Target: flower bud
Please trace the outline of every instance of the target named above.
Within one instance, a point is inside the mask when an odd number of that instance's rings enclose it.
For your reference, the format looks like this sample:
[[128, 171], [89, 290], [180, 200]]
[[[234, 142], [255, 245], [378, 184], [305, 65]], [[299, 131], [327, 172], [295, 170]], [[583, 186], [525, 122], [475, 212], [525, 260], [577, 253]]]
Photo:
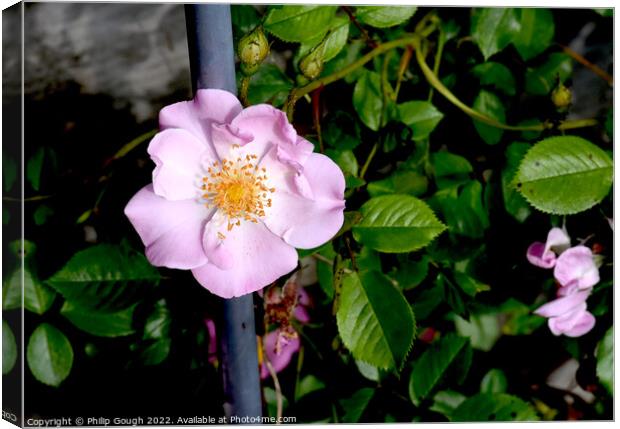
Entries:
[[571, 103], [572, 99], [572, 94], [570, 90], [561, 83], [559, 83], [557, 87], [552, 91], [551, 97], [552, 101], [558, 110], [566, 110]]
[[321, 73], [323, 69], [324, 63], [324, 59], [325, 47], [327, 39], [327, 35], [323, 40], [308, 53], [299, 63], [299, 67], [304, 77], [310, 80], [316, 79]]
[[243, 37], [242, 37], [238, 44], [238, 54], [241, 61], [241, 70], [246, 76], [250, 76], [256, 72], [261, 63], [262, 63], [269, 53], [269, 44], [261, 26], [259, 26]]

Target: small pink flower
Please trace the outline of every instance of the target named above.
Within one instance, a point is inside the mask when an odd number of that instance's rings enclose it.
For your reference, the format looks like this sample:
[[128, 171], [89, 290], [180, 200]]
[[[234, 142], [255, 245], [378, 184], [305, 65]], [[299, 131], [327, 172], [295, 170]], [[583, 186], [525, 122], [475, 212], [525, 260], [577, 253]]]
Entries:
[[578, 245], [567, 250], [558, 257], [554, 270], [554, 276], [559, 283], [564, 287], [571, 286], [581, 290], [590, 288], [599, 282], [600, 278], [598, 268], [595, 263], [592, 251], [587, 247], [582, 245]]
[[577, 337], [583, 335], [588, 332], [594, 327], [595, 319], [593, 315], [586, 310], [587, 308], [586, 300], [591, 290], [578, 291], [574, 288], [572, 293], [558, 298], [538, 308], [534, 313], [548, 318], [548, 326], [552, 333], [557, 336], [562, 334], [572, 337]]
[[570, 246], [570, 239], [564, 230], [556, 227], [551, 229], [548, 234], [546, 243], [538, 242], [533, 243], [528, 247], [526, 255], [529, 262], [541, 268], [552, 268], [556, 262], [556, 253], [561, 253]]
[[240, 296], [260, 289], [297, 267], [297, 248], [313, 248], [331, 239], [343, 224], [344, 196], [345, 183], [343, 174], [336, 164], [324, 155], [313, 153], [313, 144], [298, 136], [283, 112], [268, 105], [256, 105], [243, 109], [236, 97], [223, 90], [199, 90], [192, 101], [176, 103], [163, 109], [159, 114], [160, 131], [149, 144], [148, 151], [156, 166], [153, 172], [153, 183], [141, 189], [126, 206], [125, 212], [146, 246], [146, 256], [153, 265], [182, 269], [190, 269], [200, 284], [215, 294], [225, 298]]

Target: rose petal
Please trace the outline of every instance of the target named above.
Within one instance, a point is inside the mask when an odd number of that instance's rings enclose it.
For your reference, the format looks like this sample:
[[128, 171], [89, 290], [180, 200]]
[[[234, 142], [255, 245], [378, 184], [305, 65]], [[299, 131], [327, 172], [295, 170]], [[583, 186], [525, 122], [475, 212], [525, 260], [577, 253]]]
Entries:
[[191, 133], [182, 129], [167, 129], [157, 134], [149, 144], [148, 152], [156, 166], [153, 172], [153, 180], [154, 192], [158, 195], [173, 201], [196, 198], [200, 196], [199, 184], [203, 175], [201, 166], [203, 162], [209, 163], [216, 159], [211, 149], [206, 146]]
[[[299, 338], [294, 338], [282, 343], [280, 353], [276, 355], [276, 345], [280, 331], [276, 330], [266, 334], [263, 338], [263, 343], [266, 360], [267, 358], [272, 366], [275, 372], [279, 372], [286, 368], [289, 365], [293, 355], [300, 349], [300, 342]], [[261, 378], [266, 379], [270, 374], [267, 366], [264, 362], [261, 366]]]
[[589, 291], [586, 290], [569, 295], [564, 297], [558, 298], [540, 307], [533, 312], [536, 314], [545, 317], [558, 317], [570, 312], [580, 305], [584, 303], [589, 295]]
[[146, 255], [151, 264], [170, 268], [187, 269], [195, 268], [205, 264], [207, 260], [202, 244], [201, 239], [205, 223], [210, 214], [204, 205], [200, 204], [193, 200], [170, 201], [155, 194], [151, 184], [143, 188], [130, 200], [125, 209], [125, 213], [140, 236], [146, 248]]
[[230, 234], [227, 242], [223, 235], [219, 235], [226, 232], [226, 228], [227, 224], [224, 218], [217, 212], [205, 228], [203, 238], [203, 246], [209, 262], [215, 265], [222, 270], [228, 270], [232, 268], [234, 264], [234, 258], [229, 245], [231, 240], [238, 239], [243, 240], [243, 237], [234, 237]]
[[297, 305], [294, 310], [293, 316], [300, 322], [300, 323], [305, 324], [310, 322], [310, 316], [308, 310], [305, 306], [301, 305]]
[[159, 115], [159, 121], [160, 129], [177, 128], [185, 129], [194, 135], [207, 145], [210, 144], [211, 136], [210, 137], [212, 122], [221, 123], [228, 123], [242, 111], [242, 107], [238, 99], [231, 93], [223, 90], [215, 89], [201, 89], [197, 91], [193, 100], [173, 104], [162, 109]]
[[266, 104], [260, 104], [246, 108], [232, 120], [231, 125], [238, 128], [242, 133], [249, 133], [254, 136], [254, 140], [243, 148], [256, 155], [260, 159], [270, 150], [272, 146], [280, 146], [286, 155], [284, 157], [288, 160], [293, 160], [301, 165], [303, 165], [313, 149], [312, 144], [303, 139], [298, 138], [296, 131], [288, 121], [284, 112]]
[[[213, 143], [220, 160], [226, 159], [231, 160], [231, 158], [235, 157], [235, 154], [230, 154], [234, 145], [241, 147], [249, 143], [254, 139], [253, 135], [247, 132], [243, 132], [237, 128], [229, 124], [212, 124], [211, 130]], [[239, 157], [241, 154], [239, 151]]]
[[554, 276], [561, 285], [567, 285], [572, 282], [577, 282], [578, 289], [587, 289], [598, 283], [600, 279], [598, 269], [594, 261], [592, 251], [586, 246], [579, 245], [569, 249], [562, 253], [558, 259], [554, 271]]
[[272, 197], [272, 207], [268, 209], [264, 221], [270, 230], [281, 237], [288, 243], [298, 248], [312, 248], [321, 245], [332, 238], [338, 232], [344, 221], [344, 192], [345, 186], [344, 177], [339, 167], [329, 158], [320, 154], [312, 154], [305, 163], [303, 176], [311, 188], [314, 195], [313, 201], [294, 192], [294, 184], [289, 183], [285, 189], [277, 188]]
[[552, 268], [555, 264], [556, 260], [556, 256], [553, 252], [549, 251], [545, 251], [545, 244], [541, 242], [534, 242], [527, 248], [526, 256], [529, 262], [534, 265], [543, 268]]
[[211, 262], [192, 271], [199, 283], [215, 294], [224, 298], [238, 297], [262, 288], [293, 270], [297, 265], [297, 253], [294, 248], [287, 244], [279, 237], [270, 232], [262, 223], [254, 223], [247, 221], [243, 221], [240, 226], [236, 226], [230, 231], [224, 230], [225, 238], [222, 242], [220, 248], [222, 252], [228, 252], [232, 262], [229, 269], [223, 270]]

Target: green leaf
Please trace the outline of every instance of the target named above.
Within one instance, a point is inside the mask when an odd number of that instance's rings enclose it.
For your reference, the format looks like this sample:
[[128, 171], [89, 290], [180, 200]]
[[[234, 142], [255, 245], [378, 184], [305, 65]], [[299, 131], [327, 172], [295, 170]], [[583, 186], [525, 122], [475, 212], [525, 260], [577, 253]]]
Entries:
[[268, 32], [285, 41], [290, 42], [306, 42], [321, 36], [325, 34], [336, 13], [337, 7], [333, 6], [312, 6], [306, 5], [300, 6], [286, 5], [279, 7], [272, 7], [267, 16], [264, 23], [264, 27]]
[[473, 168], [470, 162], [464, 157], [445, 151], [440, 151], [431, 154], [431, 163], [433, 167], [435, 179], [438, 188], [443, 188], [464, 183], [469, 181], [469, 174], [473, 172]]
[[414, 313], [419, 321], [427, 320], [432, 313], [444, 300], [444, 295], [443, 286], [439, 285], [436, 285], [432, 287], [423, 289], [414, 302], [413, 307]]
[[356, 148], [361, 142], [359, 122], [351, 115], [343, 111], [337, 111], [328, 121], [323, 130], [323, 138], [328, 145], [334, 148], [344, 150], [351, 150]]
[[157, 365], [164, 361], [168, 356], [170, 351], [171, 345], [170, 331], [171, 321], [171, 315], [164, 299], [157, 302], [152, 312], [148, 317], [144, 328], [143, 339], [145, 342], [146, 346], [141, 352], [141, 358], [145, 365]]
[[515, 178], [516, 186], [529, 203], [543, 212], [564, 215], [577, 213], [588, 209], [599, 203], [608, 193], [613, 182], [613, 162], [603, 150], [586, 140], [575, 136], [561, 136], [546, 139], [533, 146], [524, 157]]
[[523, 223], [528, 218], [532, 211], [531, 208], [527, 202], [514, 186], [513, 180], [517, 172], [519, 165], [525, 154], [532, 145], [525, 143], [512, 143], [507, 147], [505, 152], [507, 160], [505, 168], [501, 172], [502, 192], [505, 210], [519, 222]]
[[[274, 389], [270, 387], [263, 387], [263, 394], [267, 407], [268, 415], [271, 417], [276, 417], [277, 413], [277, 409], [278, 395]], [[288, 400], [286, 396], [282, 395], [282, 409], [286, 410], [288, 406]]]
[[516, 9], [520, 25], [520, 29], [515, 35], [512, 41], [513, 44], [523, 59], [527, 61], [541, 53], [550, 45], [553, 39], [555, 28], [552, 12], [544, 8], [519, 8]]
[[417, 405], [430, 394], [434, 387], [436, 387], [450, 366], [454, 364], [468, 342], [466, 338], [460, 337], [453, 333], [449, 333], [437, 342], [433, 344], [414, 362], [409, 384], [409, 394], [413, 403]]
[[264, 64], [259, 67], [257, 72], [251, 77], [248, 92], [248, 99], [251, 104], [269, 103], [275, 106], [280, 106], [285, 102], [289, 92], [293, 86], [293, 82], [276, 66], [272, 64]]
[[50, 216], [53, 215], [54, 211], [52, 208], [45, 204], [41, 204], [36, 209], [33, 214], [34, 221], [37, 226], [40, 226], [46, 223]]
[[505, 393], [508, 386], [508, 382], [505, 373], [500, 369], [491, 369], [483, 378], [481, 382], [480, 391], [482, 393], [496, 394], [497, 393]]
[[485, 62], [487, 63], [480, 64], [471, 69], [471, 73], [479, 79], [481, 84], [491, 86], [511, 96], [515, 95], [516, 91], [516, 83], [510, 70], [502, 64], [495, 62]]
[[413, 16], [417, 9], [417, 6], [357, 6], [355, 12], [356, 18], [361, 22], [377, 28], [385, 28], [398, 25], [408, 20]]
[[3, 149], [2, 156], [3, 185], [5, 192], [9, 192], [13, 187], [17, 178], [17, 165], [14, 159], [6, 154]]
[[340, 403], [345, 412], [344, 416], [342, 418], [342, 422], [347, 423], [357, 423], [359, 421], [375, 393], [375, 388], [362, 388], [357, 391], [349, 398], [340, 400]]
[[[336, 16], [329, 27], [329, 34], [325, 42], [324, 47], [323, 60], [326, 62], [334, 58], [340, 53], [347, 43], [350, 21], [347, 17], [341, 16]], [[323, 37], [318, 37], [301, 45], [296, 57], [299, 58], [303, 58], [313, 48], [323, 41]]]
[[349, 175], [354, 177], [358, 175], [359, 166], [356, 158], [352, 150], [329, 149], [325, 151], [325, 155], [329, 157], [338, 165], [345, 175], [345, 176]]
[[518, 33], [520, 28], [516, 10], [512, 8], [506, 8], [498, 7], [496, 8], [483, 8], [475, 9], [472, 16], [471, 25], [471, 33], [472, 37], [479, 47], [485, 60], [506, 47]]
[[113, 313], [95, 311], [78, 306], [66, 300], [59, 312], [79, 329], [92, 335], [104, 337], [119, 337], [133, 334], [136, 331], [132, 328], [133, 314], [135, 309], [135, 305]]
[[46, 323], [41, 323], [34, 331], [30, 337], [27, 348], [27, 359], [28, 365], [32, 373], [37, 380], [45, 384], [52, 386], [57, 387], [66, 379], [70, 372], [73, 364], [74, 354], [71, 344], [65, 335], [55, 327]]
[[18, 357], [18, 353], [16, 340], [14, 335], [10, 327], [7, 322], [3, 320], [2, 323], [2, 374], [4, 375], [9, 373], [14, 367]]
[[493, 314], [471, 314], [468, 321], [459, 316], [455, 316], [455, 326], [456, 330], [461, 336], [470, 338], [472, 348], [488, 352], [492, 349], [495, 344], [502, 334], [501, 329], [500, 322], [497, 315]]
[[379, 368], [400, 370], [412, 345], [415, 333], [415, 320], [410, 307], [401, 291], [396, 287], [381, 273], [374, 271], [368, 271], [359, 273], [351, 273], [344, 276], [337, 317], [338, 330], [345, 346], [350, 350], [355, 358], [366, 362]]
[[353, 92], [353, 104], [355, 109], [363, 123], [369, 128], [374, 131], [378, 131], [381, 126], [382, 118], [381, 119], [383, 104], [381, 85], [381, 79], [379, 74], [375, 72], [366, 71], [356, 83]]
[[300, 381], [297, 389], [295, 393], [295, 401], [298, 401], [305, 396], [317, 391], [323, 390], [326, 386], [324, 382], [315, 377], [315, 376], [311, 374], [306, 376]]
[[[322, 74], [326, 76], [342, 69], [351, 64], [360, 58], [364, 47], [367, 45], [361, 40], [353, 40], [348, 42], [339, 54], [333, 59], [326, 63]], [[344, 77], [344, 81], [349, 84], [354, 82], [365, 73], [365, 69], [361, 67], [351, 72]]]
[[[41, 282], [36, 274], [27, 267], [24, 273], [24, 304], [26, 309], [36, 314], [42, 315], [51, 307], [56, 296], [55, 292]], [[17, 279], [18, 285], [19, 285], [21, 279]]]
[[413, 129], [413, 140], [419, 140], [427, 138], [441, 120], [443, 118], [443, 114], [438, 110], [429, 101], [410, 101], [398, 105], [398, 112], [400, 120], [405, 124]]
[[460, 422], [483, 421], [537, 421], [539, 418], [532, 406], [518, 397], [503, 393], [482, 393], [471, 397], [464, 401], [453, 413], [451, 417], [451, 421]]
[[231, 7], [231, 18], [233, 26], [237, 33], [236, 36], [240, 38], [241, 37], [255, 28], [260, 23], [260, 19], [257, 9], [252, 5], [247, 5], [233, 4]]
[[476, 295], [481, 292], [488, 291], [491, 289], [489, 285], [483, 283], [471, 277], [466, 274], [461, 272], [455, 271], [454, 276], [456, 282], [466, 294], [472, 297]]
[[572, 72], [572, 61], [571, 57], [563, 53], [552, 53], [544, 64], [535, 69], [529, 69], [526, 71], [525, 84], [526, 92], [535, 95], [547, 95], [555, 88], [558, 82], [558, 77], [560, 82], [564, 83]]
[[482, 202], [483, 192], [482, 185], [477, 181], [470, 180], [462, 188], [460, 192], [458, 186], [441, 190], [436, 193], [429, 202], [435, 207], [439, 207], [448, 226], [451, 233], [473, 238], [479, 238], [483, 237], [490, 224], [487, 211]]
[[143, 255], [123, 246], [107, 244], [100, 244], [78, 252], [69, 260], [65, 266], [45, 282], [62, 295], [65, 299], [83, 307], [105, 311], [116, 311], [131, 305], [143, 296], [143, 292], [147, 285], [157, 284], [161, 277], [157, 269], [152, 266]]
[[374, 381], [380, 381], [381, 377], [381, 372], [378, 368], [363, 361], [359, 360], [355, 360], [355, 363], [359, 371], [363, 376], [369, 380]]
[[466, 400], [466, 396], [458, 392], [450, 390], [444, 390], [437, 392], [433, 398], [433, 404], [429, 408], [430, 410], [441, 414], [449, 418], [454, 410], [464, 401]]
[[[481, 90], [475, 100], [473, 106], [475, 110], [500, 122], [505, 122], [505, 112], [504, 107], [500, 99], [494, 94], [485, 90]], [[499, 143], [503, 134], [503, 130], [473, 119], [474, 125], [478, 133], [487, 144], [493, 145]]]
[[26, 177], [29, 182], [35, 191], [40, 191], [40, 183], [44, 157], [45, 157], [45, 147], [39, 147], [32, 157], [28, 160], [26, 168]]
[[431, 259], [426, 255], [423, 255], [419, 261], [408, 261], [401, 266], [392, 276], [403, 290], [407, 290], [412, 289], [419, 285], [426, 277], [428, 273], [428, 267]]
[[[24, 306], [27, 310], [39, 315], [44, 314], [52, 305], [56, 295], [55, 292], [41, 282], [37, 274], [37, 270], [34, 256], [36, 252], [36, 247], [33, 242], [25, 241], [24, 245], [26, 252], [21, 252], [21, 241], [11, 243], [19, 245], [16, 255], [18, 259], [18, 265], [8, 277], [3, 285], [3, 310], [8, 310], [21, 308], [22, 302], [22, 290], [24, 294]], [[24, 257], [24, 269], [22, 273], [21, 258]], [[23, 290], [22, 287], [22, 275], [23, 273]]]
[[423, 201], [408, 195], [388, 195], [371, 198], [360, 209], [363, 217], [360, 223], [353, 227], [353, 233], [356, 240], [376, 250], [387, 253], [403, 253], [419, 249], [427, 245], [446, 228], [436, 217], [432, 210]]
[[408, 194], [416, 196], [419, 196], [425, 193], [428, 187], [428, 179], [423, 175], [414, 171], [402, 170], [397, 170], [396, 172], [384, 179], [368, 183], [367, 189], [371, 197], [375, 197], [383, 195], [396, 194]]
[[598, 344], [596, 351], [596, 356], [597, 360], [596, 371], [597, 376], [600, 382], [607, 390], [613, 396], [614, 378], [614, 345], [613, 326], [607, 330], [607, 331], [602, 339]]

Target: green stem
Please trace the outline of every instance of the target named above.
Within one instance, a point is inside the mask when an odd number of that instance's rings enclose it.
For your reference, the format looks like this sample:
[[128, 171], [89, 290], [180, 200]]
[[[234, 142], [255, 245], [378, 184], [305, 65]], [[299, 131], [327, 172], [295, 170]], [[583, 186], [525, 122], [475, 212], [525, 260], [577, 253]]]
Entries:
[[135, 138], [118, 150], [112, 158], [112, 160], [116, 160], [123, 157], [138, 146], [148, 140], [155, 135], [158, 131], [158, 129], [153, 129]]
[[[418, 38], [413, 42], [418, 64], [429, 84], [433, 87], [449, 101], [472, 118], [497, 128], [514, 131], [542, 131], [546, 129], [550, 129], [555, 126], [549, 122], [523, 126], [517, 126], [505, 124], [498, 121], [473, 109], [464, 103], [459, 99], [446, 87], [443, 84], [428, 66], [420, 48], [420, 40]], [[562, 122], [558, 127], [559, 130], [564, 130], [592, 126], [598, 123], [595, 119], [581, 119], [583, 120], [568, 121]]]
[[377, 141], [372, 148], [360, 172], [359, 177], [361, 179], [363, 179], [365, 174], [367, 171], [371, 162], [375, 155], [378, 149], [379, 144]]
[[[445, 43], [445, 33], [440, 28], [439, 33], [437, 51], [435, 56], [435, 60], [433, 69], [433, 73], [437, 76], [439, 76], [439, 70], [442, 56]], [[432, 100], [434, 88], [431, 86], [428, 97], [428, 101], [431, 102]]]
[[381, 44], [354, 62], [340, 70], [332, 74], [316, 80], [302, 87], [294, 88], [289, 95], [289, 99], [287, 103], [287, 110], [290, 111], [293, 104], [300, 98], [318, 88], [322, 85], [326, 86], [346, 76], [358, 68], [364, 65], [375, 57], [394, 48], [404, 47], [413, 43], [418, 40], [418, 36], [414, 35], [410, 35], [399, 39]]
[[245, 76], [241, 78], [240, 82], [239, 99], [243, 106], [245, 107], [249, 106], [248, 95], [250, 81], [250, 77], [246, 76]]

